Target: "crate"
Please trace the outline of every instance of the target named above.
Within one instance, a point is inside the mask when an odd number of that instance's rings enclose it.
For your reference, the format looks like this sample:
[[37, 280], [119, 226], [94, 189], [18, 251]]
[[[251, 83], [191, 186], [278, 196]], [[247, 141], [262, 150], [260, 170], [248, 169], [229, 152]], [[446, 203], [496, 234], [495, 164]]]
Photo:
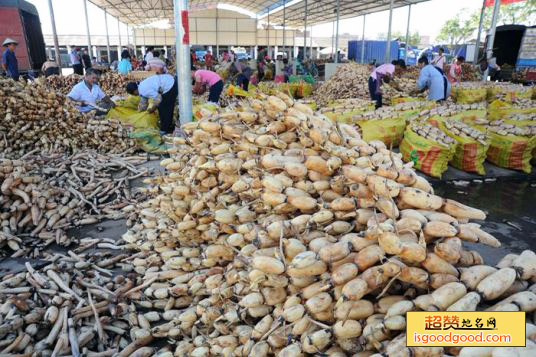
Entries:
[[145, 79], [158, 73], [154, 71], [132, 71], [128, 74], [128, 78], [131, 80], [136, 81], [140, 81]]

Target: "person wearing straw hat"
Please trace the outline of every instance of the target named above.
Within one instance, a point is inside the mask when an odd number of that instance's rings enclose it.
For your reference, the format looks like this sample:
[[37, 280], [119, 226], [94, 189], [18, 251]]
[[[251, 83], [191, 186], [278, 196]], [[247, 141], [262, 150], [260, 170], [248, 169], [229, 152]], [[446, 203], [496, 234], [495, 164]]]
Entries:
[[19, 77], [18, 63], [17, 59], [15, 55], [15, 50], [18, 44], [18, 42], [10, 38], [6, 38], [1, 46], [7, 47], [2, 56], [2, 66], [8, 77], [18, 81]]

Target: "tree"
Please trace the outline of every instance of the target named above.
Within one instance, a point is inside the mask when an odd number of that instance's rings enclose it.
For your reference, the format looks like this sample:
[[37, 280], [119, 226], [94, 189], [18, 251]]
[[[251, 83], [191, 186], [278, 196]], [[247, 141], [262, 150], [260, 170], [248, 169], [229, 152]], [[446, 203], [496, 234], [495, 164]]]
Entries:
[[[437, 40], [446, 42], [452, 45], [467, 41], [472, 38], [476, 38], [479, 25], [481, 11], [478, 10], [470, 14], [467, 19], [467, 9], [462, 9], [453, 19], [447, 20], [441, 29]], [[521, 2], [513, 3], [505, 5], [501, 5], [497, 25], [516, 24], [523, 24], [529, 26], [536, 24], [536, 0], [526, 0]], [[485, 9], [482, 29], [485, 33], [491, 26], [493, 7], [489, 7]], [[480, 35], [485, 36], [485, 34]]]
[[471, 18], [464, 18], [463, 14], [465, 10], [463, 10], [457, 14], [455, 18], [446, 21], [442, 27], [439, 35], [437, 38], [438, 41], [443, 41], [450, 45], [457, 45], [470, 39], [477, 28]]

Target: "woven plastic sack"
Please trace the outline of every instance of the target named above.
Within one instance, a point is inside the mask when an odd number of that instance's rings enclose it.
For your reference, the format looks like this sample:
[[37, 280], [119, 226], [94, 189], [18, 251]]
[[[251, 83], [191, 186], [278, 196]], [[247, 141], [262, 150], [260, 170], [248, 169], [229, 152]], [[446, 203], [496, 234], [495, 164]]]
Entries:
[[448, 163], [451, 161], [456, 149], [455, 145], [447, 148], [420, 136], [414, 132], [408, 127], [404, 134], [404, 138], [400, 145], [400, 151], [402, 154], [403, 160], [407, 162], [412, 161], [414, 162], [414, 167], [424, 173], [430, 176], [440, 178], [443, 173], [448, 169]]
[[225, 93], [229, 96], [233, 96], [248, 97], [252, 95], [249, 92], [242, 89], [238, 87], [233, 85], [229, 85], [226, 90]]
[[487, 111], [485, 110], [468, 110], [449, 117], [449, 119], [454, 120], [458, 120], [463, 122], [469, 125], [474, 125], [476, 120], [486, 120], [487, 118]]
[[314, 85], [316, 82], [313, 76], [309, 75], [291, 75], [289, 78], [289, 83], [301, 82], [303, 81], [310, 84]]
[[487, 160], [499, 167], [515, 170], [522, 171], [528, 174], [532, 171], [531, 162], [533, 151], [536, 147], [536, 137], [522, 137], [509, 135], [505, 136], [490, 132], [489, 136], [491, 140], [490, 146], [487, 152]]
[[313, 86], [307, 82], [301, 81], [302, 82], [291, 83], [289, 87], [293, 89], [294, 97], [298, 99], [299, 99], [307, 97], [311, 95], [313, 91]]
[[483, 102], [487, 99], [487, 89], [483, 87], [481, 88], [466, 88], [458, 86], [453, 86], [451, 93], [453, 98], [454, 102], [461, 104], [471, 104]]
[[145, 151], [149, 153], [159, 154], [163, 154], [167, 153], [168, 147], [163, 141], [161, 137], [158, 129], [138, 129], [130, 134], [130, 137], [136, 140], [138, 147]]
[[390, 101], [393, 106], [401, 103], [416, 102], [420, 102], [425, 100], [424, 98], [410, 97], [401, 97], [397, 98], [391, 98]]
[[[536, 113], [536, 108], [524, 109], [515, 108], [511, 104], [498, 100], [494, 100], [488, 107], [488, 120], [491, 121], [506, 119], [510, 116], [514, 114], [531, 114]], [[518, 125], [521, 123], [513, 121], [512, 120], [511, 124]]]
[[379, 140], [385, 143], [386, 147], [398, 147], [404, 136], [404, 131], [406, 127], [406, 120], [403, 118], [395, 118], [391, 119], [360, 121], [354, 123], [361, 127], [362, 139], [368, 142], [375, 140]]
[[528, 87], [519, 86], [514, 86], [508, 87], [498, 86], [492, 86], [488, 87], [487, 92], [487, 99], [489, 103], [500, 98], [505, 100], [506, 102], [510, 103], [517, 99], [531, 99], [533, 95], [533, 89]]
[[364, 113], [362, 112], [364, 111], [353, 111], [349, 112], [340, 113], [332, 112], [324, 112], [323, 114], [327, 117], [333, 121], [345, 123], [349, 124], [354, 123], [353, 119], [353, 116]]
[[135, 129], [159, 129], [159, 121], [158, 112], [150, 113], [146, 111], [140, 112], [137, 110], [140, 97], [134, 96], [130, 96], [127, 100], [118, 102], [116, 107], [111, 109], [106, 115], [106, 119], [117, 119], [124, 125], [133, 127]]
[[218, 105], [214, 103], [197, 103], [199, 104], [194, 104], [192, 110], [193, 116], [193, 120], [195, 121], [200, 120], [205, 117], [209, 116], [209, 115], [218, 113]]
[[444, 119], [439, 117], [435, 117], [428, 120], [430, 124], [437, 127], [444, 133], [455, 140], [457, 143], [453, 157], [449, 163], [454, 167], [463, 171], [471, 173], [475, 173], [481, 175], [485, 175], [485, 169], [483, 164], [486, 159], [487, 153], [490, 143], [483, 145], [475, 140], [455, 135], [447, 129], [444, 123]]

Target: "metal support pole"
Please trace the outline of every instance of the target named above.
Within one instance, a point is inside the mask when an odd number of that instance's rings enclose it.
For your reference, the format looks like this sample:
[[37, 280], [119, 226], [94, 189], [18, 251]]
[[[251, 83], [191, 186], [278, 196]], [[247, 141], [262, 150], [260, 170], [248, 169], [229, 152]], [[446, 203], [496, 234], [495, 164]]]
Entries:
[[408, 51], [410, 38], [410, 27], [411, 9], [411, 5], [412, 7], [411, 3], [408, 8], [408, 15], [407, 26], [406, 39], [405, 58], [405, 62], [407, 66], [408, 55]]
[[288, 60], [288, 54], [286, 46], [286, 0], [284, 0], [283, 9], [283, 46], [284, 48], [285, 56]]
[[86, 29], [87, 33], [88, 47], [89, 56], [92, 57], [92, 50], [90, 32], [88, 18], [87, 7], [86, 0], [82, 0], [84, 8], [85, 19], [86, 23]]
[[118, 37], [119, 41], [118, 52], [118, 61], [120, 58], [120, 53], [122, 49], [121, 33], [120, 28], [120, 23], [119, 18], [117, 18], [118, 30]]
[[219, 57], [219, 34], [218, 27], [219, 15], [217, 7], [216, 9], [216, 53], [215, 57], [217, 61]]
[[130, 42], [129, 30], [129, 26], [127, 22], [126, 26], [127, 28], [127, 47], [129, 46]]
[[107, 45], [107, 62], [109, 63], [113, 62], [111, 60], [110, 43], [109, 38], [108, 24], [107, 15], [107, 11], [105, 7], [104, 11], [105, 19], [106, 41]]
[[334, 58], [334, 54], [335, 38], [335, 27], [336, 23], [334, 20], [332, 28], [332, 41], [331, 46], [332, 50], [331, 52], [331, 56], [332, 60]]
[[[134, 27], [133, 32], [133, 45], [134, 49], [133, 53], [134, 57], [137, 57], [137, 46], [136, 31], [136, 27]], [[164, 33], [167, 34], [167, 28]], [[165, 39], [166, 45], [167, 43], [167, 39]], [[166, 51], [166, 56], [168, 56], [168, 54]]]
[[174, 6], [174, 12], [176, 35], [176, 48], [177, 70], [177, 75], [179, 98], [179, 105], [180, 123], [184, 124], [192, 121], [192, 96], [190, 62], [190, 49], [189, 28], [188, 17], [189, 11], [188, 6], [189, 0], [173, 0]]
[[[493, 49], [496, 31], [496, 27], [499, 15], [500, 9], [500, 5], [501, 1], [500, 0], [496, 0], [495, 2], [492, 19], [492, 22], [489, 35], [487, 44], [486, 57], [488, 61], [492, 58], [493, 54]], [[485, 70], [484, 79], [487, 79], [489, 72], [489, 68]]]
[[51, 20], [53, 36], [55, 52], [56, 53], [55, 58], [57, 64], [60, 69], [61, 67], [61, 58], [59, 48], [59, 43], [56, 30], [55, 20], [53, 7], [52, 2], [52, 0], [48, 0], [48, 3]]
[[362, 35], [361, 52], [361, 63], [364, 63], [365, 49], [365, 31], [366, 15], [363, 15], [363, 24]]
[[480, 16], [479, 25], [476, 42], [475, 47], [474, 64], [477, 64], [479, 59], [479, 50], [481, 38], [481, 34], [482, 30], [486, 6], [486, 0], [483, 0], [483, 3]]
[[389, 20], [388, 27], [387, 40], [385, 56], [384, 61], [385, 64], [390, 63], [391, 49], [391, 38], [392, 22], [393, 4], [394, 0], [390, 0], [389, 13]]
[[311, 25], [310, 30], [310, 58], [313, 59], [313, 33], [312, 35], [313, 31], [313, 27]]
[[307, 45], [306, 41], [307, 41], [306, 37], [308, 13], [308, 2], [309, 1], [305, 0], [305, 10], [304, 27], [304, 31], [303, 38], [304, 42], [303, 51], [303, 60], [305, 61], [307, 57]]
[[339, 63], [339, 54], [338, 50], [339, 44], [339, 32], [340, 12], [340, 0], [337, 0], [337, 9], [336, 28], [335, 47], [335, 63]]
[[256, 60], [258, 56], [258, 23], [258, 18], [256, 18], [255, 27], [256, 27], [255, 38], [255, 57], [254, 59]]
[[270, 13], [268, 10], [268, 14], [267, 21], [268, 21], [267, 28], [267, 55], [272, 58], [270, 48]]

